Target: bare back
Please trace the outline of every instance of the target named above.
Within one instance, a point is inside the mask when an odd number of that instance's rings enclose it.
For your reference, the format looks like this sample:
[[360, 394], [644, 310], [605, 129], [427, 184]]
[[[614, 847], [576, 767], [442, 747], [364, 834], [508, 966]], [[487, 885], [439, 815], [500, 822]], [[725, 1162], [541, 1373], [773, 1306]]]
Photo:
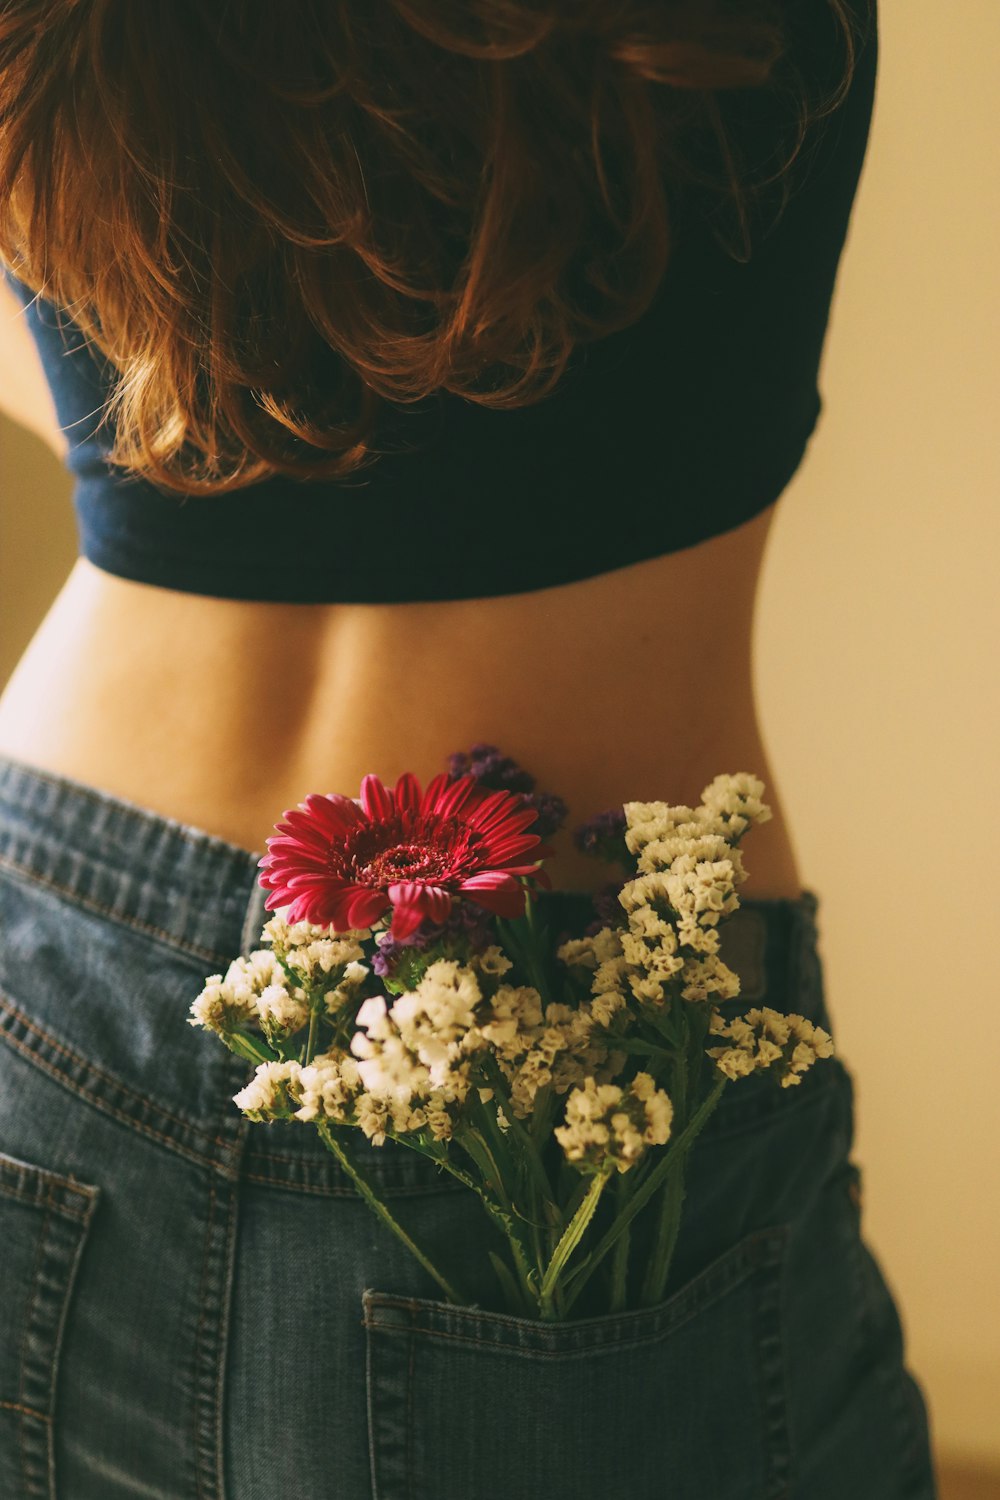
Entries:
[[77, 562], [0, 698], [0, 753], [96, 787], [260, 853], [280, 814], [313, 791], [357, 794], [363, 774], [375, 772], [390, 785], [407, 768], [423, 783], [447, 766], [447, 753], [493, 742], [570, 805], [547, 868], [557, 889], [595, 889], [610, 877], [606, 867], [572, 849], [571, 827], [629, 799], [697, 803], [704, 785], [720, 772], [750, 771], [761, 776], [774, 819], [746, 837], [744, 896], [797, 897], [803, 887], [758, 725], [751, 661], [753, 610], [773, 507], [746, 524], [694, 547], [561, 587], [488, 599], [393, 605], [298, 605], [218, 599], [135, 583]]

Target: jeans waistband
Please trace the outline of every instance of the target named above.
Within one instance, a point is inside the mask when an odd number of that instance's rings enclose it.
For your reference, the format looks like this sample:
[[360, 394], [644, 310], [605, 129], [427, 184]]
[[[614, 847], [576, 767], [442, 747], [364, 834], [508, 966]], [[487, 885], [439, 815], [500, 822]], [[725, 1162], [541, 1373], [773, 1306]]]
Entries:
[[[105, 924], [120, 924], [167, 945], [192, 963], [192, 1001], [205, 977], [259, 947], [266, 893], [258, 884], [260, 852], [252, 851], [76, 780], [0, 756], [0, 867], [35, 880]], [[809, 889], [797, 899], [742, 899], [738, 911], [720, 925], [720, 955], [741, 978], [741, 996], [722, 1007], [724, 1014], [737, 1014], [748, 1005], [766, 1003], [781, 1011], [796, 1010], [829, 1029], [816, 944], [818, 897]], [[553, 935], [565, 932], [578, 937], [595, 915], [586, 891], [539, 891], [537, 904]], [[314, 1132], [286, 1128], [280, 1144], [269, 1131], [268, 1160], [315, 1157]], [[375, 1152], [389, 1169], [389, 1153], [415, 1159], [418, 1154], [390, 1142]], [[129, 1001], [133, 1007], [156, 1008], [155, 985]], [[157, 1026], [160, 1017], [134, 1015], [138, 1032]], [[176, 1097], [170, 1105], [183, 1115], [186, 1100]], [[223, 1097], [221, 1106], [234, 1114], [236, 1107]], [[229, 1121], [221, 1133], [234, 1144]], [[184, 1087], [178, 1072], [175, 1093]]]
[[[250, 851], [218, 837], [81, 782], [0, 756], [0, 859], [47, 882], [80, 904], [159, 936], [182, 951], [217, 967], [253, 950], [269, 914], [264, 907], [267, 892], [257, 882], [262, 851]], [[741, 1001], [758, 1002], [767, 994], [775, 1008], [789, 1009], [803, 1001], [801, 994], [789, 993], [788, 962], [802, 945], [815, 939], [819, 897], [807, 888], [798, 899], [741, 899], [740, 909], [720, 925], [720, 955], [741, 977]], [[593, 917], [590, 894], [582, 891], [539, 891], [536, 899], [552, 930], [580, 932]]]

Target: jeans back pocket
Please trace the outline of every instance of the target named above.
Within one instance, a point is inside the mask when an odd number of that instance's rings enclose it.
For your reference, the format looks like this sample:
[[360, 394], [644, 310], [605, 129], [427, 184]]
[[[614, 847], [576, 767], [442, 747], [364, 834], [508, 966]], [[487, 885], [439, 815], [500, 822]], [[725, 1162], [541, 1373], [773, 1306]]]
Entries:
[[99, 1189], [0, 1153], [0, 1243], [3, 1249], [3, 1276], [0, 1285], [0, 1495], [28, 1500], [56, 1500], [53, 1427], [57, 1368], [66, 1316], [78, 1264]]
[[512, 1500], [531, 1495], [558, 1500], [776, 1500], [787, 1493], [789, 1457], [781, 1325], [781, 1283], [787, 1228], [782, 1226], [749, 1234], [657, 1306], [559, 1324], [366, 1289], [363, 1296], [373, 1500]]

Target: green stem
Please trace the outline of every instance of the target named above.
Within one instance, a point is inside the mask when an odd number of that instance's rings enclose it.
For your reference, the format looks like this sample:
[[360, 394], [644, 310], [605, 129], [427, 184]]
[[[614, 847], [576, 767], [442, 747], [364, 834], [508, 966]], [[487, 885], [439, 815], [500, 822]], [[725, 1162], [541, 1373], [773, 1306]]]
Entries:
[[[616, 1243], [612, 1264], [611, 1277], [611, 1298], [609, 1311], [615, 1312], [625, 1308], [627, 1289], [626, 1282], [631, 1233], [631, 1228], [629, 1224]], [[619, 1176], [617, 1197], [619, 1205], [623, 1206], [627, 1202], [628, 1190], [627, 1184], [628, 1172]]]
[[[526, 1291], [534, 1304], [538, 1274], [531, 1269], [527, 1253], [514, 1222], [514, 1210], [511, 1204], [509, 1214], [502, 1205], [494, 1202], [483, 1188], [445, 1159], [443, 1163], [446, 1168], [478, 1193], [486, 1210], [500, 1227], [510, 1243], [516, 1267]], [[485, 1182], [489, 1180], [491, 1158], [479, 1133], [468, 1126], [458, 1142], [475, 1163]]]
[[[537, 1281], [537, 1276], [532, 1271], [522, 1242], [514, 1227], [513, 1218], [501, 1207], [492, 1201], [482, 1186], [460, 1168], [446, 1154], [435, 1158], [445, 1170], [478, 1195], [487, 1213], [502, 1230], [508, 1241], [520, 1281], [516, 1304], [511, 1300], [510, 1287], [498, 1270], [498, 1277], [511, 1305], [510, 1311], [517, 1313], [535, 1309], [536, 1297], [531, 1278]], [[498, 1269], [495, 1252], [489, 1252], [494, 1268]]]
[[687, 1157], [687, 1152], [676, 1158], [676, 1168], [668, 1176], [662, 1192], [659, 1217], [654, 1240], [654, 1251], [647, 1268], [640, 1300], [640, 1306], [650, 1306], [661, 1300], [676, 1241], [685, 1191], [684, 1176]]
[[376, 1214], [397, 1237], [444, 1291], [449, 1301], [457, 1305], [468, 1305], [468, 1301], [436, 1268], [389, 1212], [385, 1205], [379, 1200], [366, 1180], [351, 1162], [341, 1146], [332, 1135], [327, 1121], [322, 1119], [317, 1122], [317, 1129], [322, 1140], [354, 1182], [362, 1196]]
[[312, 1000], [310, 1012], [309, 1028], [306, 1043], [304, 1065], [308, 1066], [312, 1061], [314, 1052], [316, 1031], [320, 1006], [322, 1002], [322, 997], [318, 996]]
[[720, 1077], [681, 1134], [630, 1199], [626, 1206], [593, 1251], [585, 1265], [578, 1269], [572, 1287], [567, 1283], [566, 1294], [566, 1311], [568, 1311], [598, 1264], [613, 1246], [635, 1216], [649, 1200], [671, 1171], [678, 1156], [682, 1155], [706, 1122], [719, 1100], [728, 1080], [724, 1077]]
[[553, 1294], [561, 1271], [581, 1239], [597, 1207], [598, 1200], [610, 1177], [611, 1167], [607, 1167], [593, 1177], [593, 1179], [584, 1201], [563, 1233], [543, 1277], [540, 1292], [540, 1317], [552, 1320], [555, 1311]]
[[511, 1135], [519, 1144], [526, 1162], [535, 1180], [536, 1187], [542, 1194], [546, 1203], [552, 1200], [552, 1187], [533, 1136], [522, 1124], [513, 1111], [507, 1087], [507, 1081], [495, 1057], [487, 1053], [483, 1059], [483, 1070], [488, 1084], [492, 1086], [509, 1125]]

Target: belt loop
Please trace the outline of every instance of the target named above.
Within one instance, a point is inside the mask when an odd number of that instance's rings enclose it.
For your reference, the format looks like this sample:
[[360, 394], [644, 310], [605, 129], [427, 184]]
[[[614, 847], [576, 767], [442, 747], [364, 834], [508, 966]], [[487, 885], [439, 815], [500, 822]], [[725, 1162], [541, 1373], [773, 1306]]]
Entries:
[[767, 920], [761, 910], [743, 905], [719, 929], [719, 957], [740, 977], [740, 1001], [755, 1001], [763, 998], [767, 989], [766, 951], [767, 943]]

